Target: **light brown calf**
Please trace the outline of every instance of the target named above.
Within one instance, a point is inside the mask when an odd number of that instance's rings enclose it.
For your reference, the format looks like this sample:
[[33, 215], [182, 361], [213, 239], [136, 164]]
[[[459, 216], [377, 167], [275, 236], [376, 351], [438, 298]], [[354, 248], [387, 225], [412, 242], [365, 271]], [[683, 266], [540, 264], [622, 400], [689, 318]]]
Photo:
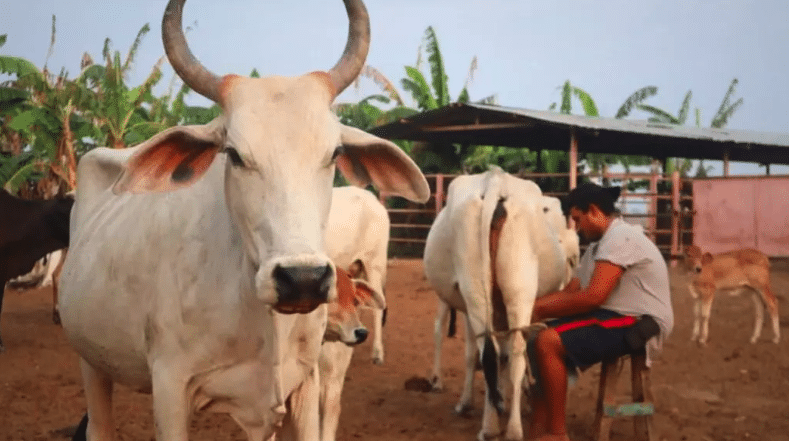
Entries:
[[717, 254], [703, 253], [698, 246], [692, 245], [685, 249], [685, 268], [692, 273], [689, 290], [695, 300], [694, 309], [694, 322], [691, 340], [703, 345], [707, 343], [709, 317], [714, 296], [717, 291], [725, 291], [735, 296], [747, 290], [753, 293], [755, 316], [754, 330], [750, 342], [754, 343], [759, 339], [763, 324], [764, 308], [766, 308], [772, 320], [773, 332], [773, 342], [778, 344], [780, 337], [779, 318], [777, 301], [771, 289], [770, 276], [770, 263], [767, 256], [755, 249], [741, 249]]

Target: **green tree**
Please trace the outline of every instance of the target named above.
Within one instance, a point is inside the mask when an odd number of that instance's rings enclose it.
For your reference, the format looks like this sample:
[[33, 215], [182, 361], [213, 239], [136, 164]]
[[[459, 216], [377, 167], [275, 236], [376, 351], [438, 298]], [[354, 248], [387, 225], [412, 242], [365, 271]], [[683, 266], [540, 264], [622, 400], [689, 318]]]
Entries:
[[[443, 58], [435, 31], [430, 25], [426, 30], [418, 52], [416, 66], [405, 66], [406, 77], [401, 80], [402, 88], [410, 94], [420, 111], [428, 111], [449, 105], [452, 101], [448, 86], [448, 76], [445, 69]], [[423, 171], [432, 172], [452, 173], [460, 171], [463, 167], [464, 159], [470, 156], [478, 147], [469, 145], [414, 143], [412, 155]], [[456, 102], [470, 102], [468, 88], [478, 64], [475, 56], [472, 60], [466, 82], [457, 97]], [[423, 57], [423, 50], [427, 57], [429, 83], [421, 70]], [[495, 104], [496, 98], [494, 94], [476, 102], [480, 103]]]
[[132, 63], [143, 38], [151, 29], [146, 23], [140, 30], [122, 62], [120, 51], [110, 51], [111, 42], [109, 38], [105, 40], [102, 54], [105, 65], [94, 64], [88, 67], [85, 74], [81, 78], [82, 84], [94, 91], [93, 99], [84, 111], [103, 134], [103, 139], [99, 140], [100, 144], [115, 148], [122, 148], [143, 141], [157, 132], [161, 128], [150, 124], [149, 115], [143, 108], [143, 104], [154, 102], [152, 90], [161, 78], [161, 65], [164, 60], [164, 56], [156, 62], [148, 76], [140, 86], [129, 88], [125, 81], [132, 67]]
[[[9, 147], [13, 154], [29, 153], [29, 159], [18, 163], [18, 169], [2, 184], [16, 191], [24, 181], [39, 180], [41, 194], [49, 194], [57, 184], [64, 190], [73, 188], [76, 181], [76, 157], [74, 148], [75, 140], [86, 134], [90, 124], [75, 111], [89, 96], [88, 91], [77, 83], [68, 79], [67, 71], [61, 70], [58, 75], [51, 74], [46, 65], [40, 70], [27, 60], [11, 56], [0, 56], [0, 72], [10, 75], [14, 78], [0, 86], [0, 112], [4, 142], [10, 142]], [[50, 47], [48, 54], [52, 53], [56, 39], [56, 19], [53, 15]], [[7, 161], [4, 168], [8, 169]]]

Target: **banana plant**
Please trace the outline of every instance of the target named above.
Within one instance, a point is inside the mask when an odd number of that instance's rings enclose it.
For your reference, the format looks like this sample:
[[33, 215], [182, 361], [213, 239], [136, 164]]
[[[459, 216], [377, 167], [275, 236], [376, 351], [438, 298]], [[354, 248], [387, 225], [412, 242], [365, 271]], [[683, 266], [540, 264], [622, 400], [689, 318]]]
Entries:
[[114, 148], [122, 148], [146, 139], [154, 133], [151, 128], [142, 104], [154, 100], [151, 91], [161, 78], [161, 66], [164, 61], [162, 56], [154, 65], [149, 74], [140, 86], [129, 88], [125, 81], [142, 40], [151, 28], [146, 24], [139, 31], [123, 62], [119, 51], [110, 52], [111, 41], [108, 37], [105, 41], [102, 53], [105, 65], [95, 64], [89, 67], [81, 79], [84, 85], [94, 91], [96, 97], [85, 113], [99, 129], [103, 135], [102, 144]]

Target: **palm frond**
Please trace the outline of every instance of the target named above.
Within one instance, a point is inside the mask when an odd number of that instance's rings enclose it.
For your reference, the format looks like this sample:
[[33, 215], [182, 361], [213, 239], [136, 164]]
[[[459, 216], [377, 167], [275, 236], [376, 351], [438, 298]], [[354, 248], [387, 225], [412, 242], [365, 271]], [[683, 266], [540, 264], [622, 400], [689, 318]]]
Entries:
[[370, 79], [377, 85], [398, 105], [404, 105], [402, 98], [393, 83], [382, 73], [374, 67], [369, 65], [365, 65], [356, 81], [357, 85], [360, 77], [365, 77]]
[[31, 161], [26, 164], [19, 166], [6, 178], [4, 178], [3, 187], [5, 190], [12, 194], [17, 194], [19, 188], [29, 180], [33, 179], [38, 174], [38, 170], [34, 161]]
[[23, 58], [11, 56], [0, 56], [0, 73], [15, 75], [19, 81], [25, 83], [20, 86], [30, 86], [36, 89], [41, 89], [46, 83], [45, 77], [33, 63]]
[[730, 106], [722, 113], [716, 116], [716, 118], [711, 122], [711, 127], [716, 128], [722, 128], [727, 125], [729, 120], [734, 113], [743, 103], [743, 98], [739, 98], [735, 103]]
[[722, 114], [729, 106], [730, 101], [738, 83], [738, 79], [734, 78], [731, 83], [724, 97], [718, 110], [713, 118], [713, 121], [718, 118], [718, 116]]
[[431, 25], [426, 29], [424, 38], [426, 46], [425, 50], [428, 55], [428, 59], [432, 81], [432, 85], [435, 93], [436, 101], [439, 106], [444, 106], [450, 103], [448, 88], [448, 78], [446, 74], [442, 55], [439, 46], [437, 37]]
[[636, 107], [641, 110], [651, 114], [652, 116], [648, 119], [650, 122], [665, 123], [674, 124], [678, 124], [677, 118], [669, 113], [661, 109], [654, 106], [643, 104], [637, 104]]
[[476, 54], [472, 59], [467, 76], [467, 78], [464, 87], [465, 88], [467, 89], [473, 81], [474, 77], [474, 75], [478, 67], [478, 60]]
[[133, 62], [133, 60], [136, 55], [138, 49], [143, 37], [150, 31], [150, 27], [147, 22], [139, 31], [135, 39], [128, 52], [125, 60], [123, 64], [122, 71], [125, 74], [128, 70]]
[[598, 117], [599, 113], [596, 105], [594, 101], [590, 95], [585, 91], [577, 87], [573, 87], [572, 90], [573, 94], [578, 98], [581, 103], [584, 110], [584, 114], [589, 117]]
[[638, 104], [642, 102], [646, 99], [657, 94], [658, 90], [657, 86], [646, 86], [636, 91], [628, 97], [618, 110], [614, 118], [623, 118], [629, 115], [633, 108]]
[[433, 96], [430, 88], [421, 72], [417, 69], [407, 65], [405, 68], [408, 78], [401, 79], [401, 82], [403, 89], [411, 93], [414, 100], [419, 108], [424, 111], [434, 109], [438, 107], [436, 99]]
[[53, 13], [52, 17], [51, 30], [51, 34], [50, 45], [48, 49], [44, 64], [43, 70], [46, 70], [49, 59], [53, 53], [56, 40], [56, 17]]
[[7, 38], [7, 34], [0, 34], [0, 47], [2, 47], [6, 42]]
[[467, 103], [470, 101], [470, 97], [468, 91], [466, 87], [464, 87], [461, 91], [457, 99], [456, 98], [456, 102], [461, 103]]
[[681, 106], [679, 110], [677, 119], [679, 124], [685, 124], [688, 116], [690, 106], [690, 102], [692, 97], [692, 92], [690, 89], [686, 94], [684, 98]]
[[571, 84], [569, 80], [567, 80], [562, 87], [561, 104], [560, 113], [565, 114], [571, 114], [572, 110], [571, 98], [572, 96], [572, 88]]

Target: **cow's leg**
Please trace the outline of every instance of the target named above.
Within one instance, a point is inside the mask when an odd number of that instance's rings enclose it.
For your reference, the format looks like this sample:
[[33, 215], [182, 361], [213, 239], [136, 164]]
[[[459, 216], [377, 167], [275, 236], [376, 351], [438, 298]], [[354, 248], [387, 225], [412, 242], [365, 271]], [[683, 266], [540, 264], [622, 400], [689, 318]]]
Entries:
[[372, 360], [374, 364], [381, 365], [384, 361], [384, 353], [382, 337], [383, 331], [383, 325], [385, 310], [377, 308], [373, 308], [373, 332], [372, 355]]
[[464, 415], [469, 413], [473, 408], [473, 385], [477, 360], [477, 349], [475, 344], [475, 340], [471, 325], [467, 315], [465, 315], [466, 319], [465, 326], [465, 366], [464, 387], [459, 401], [455, 408], [455, 413], [459, 415]]
[[777, 300], [771, 288], [769, 281], [769, 274], [768, 276], [768, 281], [759, 292], [765, 308], [770, 316], [773, 330], [773, 337], [772, 342], [777, 344], [780, 340], [780, 331], [779, 316]]
[[307, 376], [303, 382], [292, 392], [289, 398], [290, 411], [284, 421], [280, 439], [283, 441], [314, 441], [320, 439], [320, 425], [319, 418], [316, 418], [319, 414], [320, 379], [317, 366]]
[[694, 342], [699, 341], [700, 334], [701, 314], [701, 299], [693, 299], [693, 327], [692, 334], [690, 340]]
[[713, 294], [708, 296], [704, 297], [700, 300], [699, 310], [701, 318], [701, 326], [700, 335], [698, 341], [701, 346], [706, 345], [708, 338], [708, 334], [709, 322], [713, 300]]
[[53, 323], [60, 325], [61, 323], [58, 301], [58, 292], [59, 280], [68, 250], [67, 248], [58, 253], [58, 260], [52, 275], [53, 304]]
[[691, 284], [688, 289], [693, 300], [693, 327], [692, 334], [690, 340], [694, 342], [698, 341], [700, 334], [701, 304], [701, 300], [698, 293]]
[[754, 305], [754, 329], [750, 341], [751, 344], [755, 344], [758, 340], [760, 336], [763, 325], [764, 317], [764, 309], [766, 305], [763, 302], [762, 297], [763, 295], [760, 290], [754, 288], [752, 297]]
[[80, 363], [88, 411], [88, 422], [86, 432], [88, 441], [109, 441], [114, 439], [115, 428], [112, 413], [112, 400], [113, 384], [109, 377], [94, 368], [81, 358]]
[[504, 439], [508, 441], [523, 439], [523, 429], [521, 419], [522, 382], [525, 375], [526, 363], [525, 355], [526, 347], [526, 342], [523, 333], [519, 331], [510, 332], [509, 343], [509, 395], [511, 399], [509, 408], [510, 412]]
[[327, 351], [327, 345], [335, 346], [339, 343], [323, 343], [322, 354], [320, 364], [320, 399], [321, 421], [321, 441], [335, 441], [341, 410], [341, 397], [346, 373], [352, 357], [353, 349], [345, 346], [331, 348], [331, 351]]
[[187, 370], [173, 362], [155, 361], [152, 365], [152, 388], [154, 419], [157, 441], [188, 441], [188, 425], [190, 417], [190, 406], [187, 399], [185, 374]]
[[[482, 441], [496, 438], [501, 434], [499, 416], [498, 411], [494, 405], [491, 395], [496, 392], [490, 390], [486, 381], [486, 398], [484, 401], [482, 427], [478, 435], [478, 440]], [[479, 354], [484, 354], [485, 337], [480, 337], [476, 339], [478, 347]], [[500, 350], [495, 338], [489, 338], [489, 340], [494, 345], [495, 353], [499, 354]], [[484, 366], [484, 359], [482, 361]]]
[[[438, 299], [438, 305], [434, 325], [434, 360], [432, 373], [430, 379], [431, 386], [433, 391], [443, 391], [442, 368], [441, 359], [443, 335], [443, 329], [449, 314], [449, 305], [441, 299]], [[467, 339], [467, 345], [469, 344]]]

